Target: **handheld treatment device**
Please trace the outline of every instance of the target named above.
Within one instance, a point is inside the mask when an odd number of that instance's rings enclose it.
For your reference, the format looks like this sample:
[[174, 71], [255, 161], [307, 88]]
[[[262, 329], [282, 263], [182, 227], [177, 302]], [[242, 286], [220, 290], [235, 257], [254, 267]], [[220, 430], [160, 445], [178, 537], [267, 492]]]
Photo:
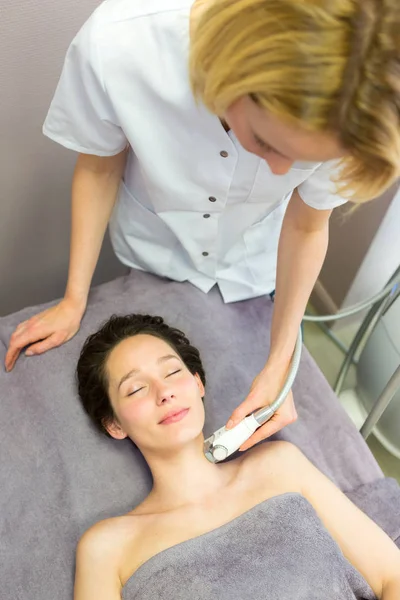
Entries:
[[248, 416], [232, 429], [227, 430], [225, 426], [219, 429], [204, 441], [204, 449], [205, 455], [210, 462], [216, 463], [224, 460], [237, 451], [242, 444], [262, 425], [268, 421], [284, 402], [292, 386], [297, 373], [301, 357], [302, 341], [302, 334], [300, 328], [288, 375], [283, 387], [275, 401], [270, 405], [260, 409]]

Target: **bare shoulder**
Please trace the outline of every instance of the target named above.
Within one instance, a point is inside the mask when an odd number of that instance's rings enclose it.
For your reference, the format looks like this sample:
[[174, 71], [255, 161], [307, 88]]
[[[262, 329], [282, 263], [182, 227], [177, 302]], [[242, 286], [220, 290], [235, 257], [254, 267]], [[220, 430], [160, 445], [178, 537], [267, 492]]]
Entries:
[[100, 560], [104, 562], [109, 562], [111, 556], [112, 561], [115, 565], [123, 555], [125, 548], [134, 542], [140, 531], [140, 518], [130, 514], [126, 515], [107, 519], [100, 521], [88, 529], [79, 540], [77, 551], [78, 556], [81, 555], [89, 556], [96, 560]]
[[273, 460], [279, 462], [279, 466], [289, 466], [294, 462], [305, 458], [300, 449], [290, 442], [279, 440], [277, 441], [268, 441], [263, 443], [248, 451], [244, 459], [249, 463], [269, 463]]
[[86, 531], [79, 541], [77, 549], [74, 594], [74, 600], [116, 600], [121, 597], [123, 582], [122, 570], [124, 566], [124, 554], [129, 550], [132, 538], [136, 536], [137, 528], [134, 523], [135, 519], [129, 515], [108, 519], [99, 522]]
[[251, 475], [256, 474], [259, 481], [263, 479], [267, 485], [275, 485], [284, 491], [300, 491], [300, 487], [299, 469], [307, 460], [299, 448], [293, 444], [289, 442], [279, 440], [275, 441], [266, 442], [248, 451], [242, 460], [244, 469]]

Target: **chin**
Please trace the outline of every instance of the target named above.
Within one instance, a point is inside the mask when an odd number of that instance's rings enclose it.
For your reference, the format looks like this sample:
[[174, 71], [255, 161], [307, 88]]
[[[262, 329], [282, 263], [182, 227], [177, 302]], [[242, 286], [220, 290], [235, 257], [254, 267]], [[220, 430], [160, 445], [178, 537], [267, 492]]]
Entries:
[[170, 439], [174, 439], [178, 442], [183, 443], [188, 443], [192, 442], [198, 438], [202, 433], [202, 428], [198, 427], [193, 427], [187, 426], [176, 430], [175, 432], [171, 432]]
[[202, 440], [204, 440], [203, 431], [202, 433], [203, 426], [197, 426], [189, 425], [173, 428], [168, 434], [165, 432], [161, 443], [164, 450], [168, 448], [177, 450], [187, 445], [193, 444], [201, 437]]

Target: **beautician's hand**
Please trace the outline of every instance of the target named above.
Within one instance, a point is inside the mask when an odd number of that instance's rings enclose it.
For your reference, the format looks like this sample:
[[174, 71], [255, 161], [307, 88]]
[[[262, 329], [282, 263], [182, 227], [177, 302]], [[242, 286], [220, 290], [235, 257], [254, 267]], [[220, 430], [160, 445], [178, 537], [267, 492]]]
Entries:
[[[232, 422], [227, 424], [228, 429], [233, 427], [251, 413], [270, 404], [276, 399], [286, 380], [289, 364], [285, 368], [267, 363], [264, 368], [254, 380], [251, 386], [249, 394], [245, 400], [232, 414], [230, 418]], [[258, 429], [240, 448], [241, 451], [246, 450], [255, 444], [269, 437], [287, 425], [297, 421], [297, 412], [294, 403], [292, 391], [289, 395], [278, 411], [275, 412], [271, 419]]]
[[5, 368], [9, 372], [14, 366], [22, 349], [27, 348], [25, 354], [29, 356], [37, 354], [41, 354], [53, 348], [61, 345], [71, 339], [79, 329], [81, 320], [85, 311], [85, 307], [80, 304], [65, 298], [58, 304], [42, 312], [19, 324], [10, 339], [9, 347], [5, 359]]

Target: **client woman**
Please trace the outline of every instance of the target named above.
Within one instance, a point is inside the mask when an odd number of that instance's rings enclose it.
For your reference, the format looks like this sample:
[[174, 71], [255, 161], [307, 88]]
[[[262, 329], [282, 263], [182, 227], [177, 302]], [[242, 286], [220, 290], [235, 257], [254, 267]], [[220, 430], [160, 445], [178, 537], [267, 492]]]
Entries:
[[166, 325], [160, 317], [131, 315], [112, 318], [85, 342], [77, 367], [79, 392], [85, 409], [97, 427], [116, 439], [130, 438], [138, 447], [147, 461], [153, 477], [153, 489], [142, 503], [126, 515], [99, 522], [84, 534], [78, 545], [75, 588], [75, 600], [184, 600], [324, 600], [371, 599], [396, 600], [400, 599], [400, 552], [386, 534], [353, 504], [290, 443], [278, 441], [265, 443], [226, 463], [212, 464], [203, 455], [203, 441], [205, 376], [198, 350], [192, 346], [182, 332]]

